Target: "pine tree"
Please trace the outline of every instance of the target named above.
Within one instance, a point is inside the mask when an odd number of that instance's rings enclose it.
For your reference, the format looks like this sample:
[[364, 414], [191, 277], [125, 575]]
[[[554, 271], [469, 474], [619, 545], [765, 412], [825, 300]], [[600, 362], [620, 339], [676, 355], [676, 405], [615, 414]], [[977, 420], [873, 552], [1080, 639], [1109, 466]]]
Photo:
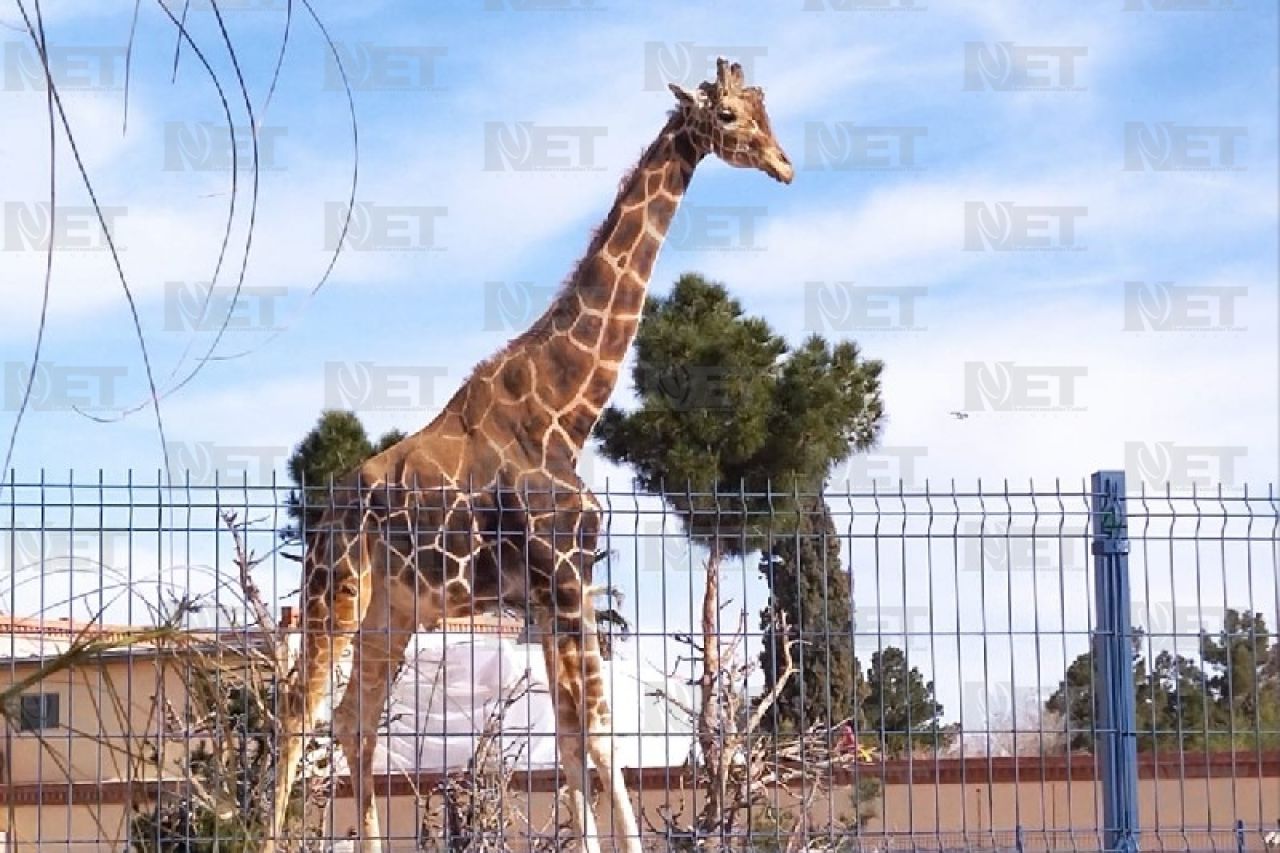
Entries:
[[[880, 362], [864, 360], [854, 343], [830, 345], [815, 335], [794, 351], [760, 318], [748, 317], [722, 286], [695, 275], [683, 275], [667, 297], [647, 299], [637, 337], [632, 382], [640, 406], [633, 412], [607, 407], [594, 431], [605, 457], [633, 468], [637, 485], [662, 497], [692, 540], [708, 548], [701, 618], [702, 669], [697, 727], [700, 754], [706, 767], [725, 767], [721, 738], [736, 722], [724, 719], [725, 669], [721, 661], [719, 577], [721, 560], [775, 547], [781, 537], [806, 523], [807, 512], [793, 499], [796, 494], [816, 495], [834, 464], [871, 445], [878, 434], [883, 411], [879, 388]], [[720, 826], [726, 803], [713, 790], [699, 820], [704, 827]], [[852, 614], [846, 588], [843, 600], [829, 605]]]
[[[1068, 749], [1072, 751], [1093, 751], [1095, 744], [1095, 711], [1097, 675], [1094, 668], [1092, 650], [1079, 654], [1068, 667], [1061, 682], [1045, 703], [1046, 710], [1060, 715], [1065, 720], [1068, 737]], [[1144, 634], [1140, 628], [1133, 628], [1131, 633], [1135, 688], [1138, 705], [1139, 729], [1143, 719], [1150, 720], [1152, 704], [1150, 682], [1142, 652]]]
[[[668, 297], [647, 299], [637, 337], [632, 383], [641, 405], [633, 412], [607, 407], [594, 432], [607, 459], [632, 466], [638, 486], [662, 496], [692, 539], [709, 548], [702, 618], [707, 670], [718, 666], [715, 648], [719, 614], [718, 575], [720, 560], [780, 546], [785, 560], [786, 536], [803, 524], [830, 530], [830, 520], [810, 519], [827, 511], [811, 498], [800, 507], [793, 496], [817, 493], [834, 464], [873, 444], [883, 417], [879, 380], [882, 364], [864, 359], [854, 343], [831, 345], [814, 335], [793, 351], [761, 318], [748, 316], [722, 285], [689, 273], [678, 279]], [[826, 586], [832, 630], [845, 635], [851, 612], [847, 584], [835, 559], [826, 560], [836, 578]], [[847, 694], [857, 688], [851, 679], [839, 684], [834, 698], [847, 710]], [[796, 603], [784, 595], [777, 600], [797, 628]], [[831, 667], [855, 670], [851, 648]], [[824, 712], [815, 716], [828, 720], [843, 715]], [[815, 633], [824, 628], [807, 616]]]
[[[304, 513], [307, 526], [317, 524], [330, 500], [331, 485], [372, 456], [394, 445], [406, 436], [402, 431], [392, 430], [384, 434], [375, 446], [370, 440], [364, 426], [354, 412], [340, 410], [324, 410], [312, 428], [296, 447], [288, 462], [289, 475], [297, 488], [289, 494], [288, 513], [294, 524], [284, 532], [287, 537], [297, 538]], [[302, 493], [304, 482], [306, 495], [304, 500]]]
[[629, 413], [611, 405], [604, 412], [594, 432], [607, 459], [630, 465], [641, 488], [664, 497], [688, 533], [718, 556], [742, 556], [769, 545], [769, 540], [800, 517], [791, 495], [817, 492], [833, 465], [873, 443], [879, 432], [883, 411], [879, 382], [882, 364], [864, 359], [851, 341], [831, 346], [815, 335], [793, 352], [762, 318], [749, 317], [721, 285], [689, 273], [678, 280], [669, 296], [648, 298], [635, 344], [636, 359], [631, 378], [640, 407]]
[[935, 698], [934, 682], [925, 680], [917, 667], [909, 666], [905, 651], [896, 647], [888, 647], [874, 653], [866, 674], [867, 695], [862, 708], [868, 727], [881, 733], [884, 754], [888, 757], [904, 756], [912, 749], [921, 748], [937, 751], [948, 745], [951, 734], [943, 729], [940, 721], [944, 708]]
[[[1166, 650], [1159, 652], [1149, 667], [1143, 653], [1144, 632], [1135, 627], [1133, 661], [1137, 718], [1137, 743], [1140, 751], [1175, 750], [1188, 751], [1275, 748], [1280, 742], [1280, 678], [1272, 672], [1280, 655], [1280, 643], [1273, 640], [1262, 613], [1242, 613], [1229, 607], [1225, 612], [1221, 632], [1201, 634], [1199, 660]], [[1067, 717], [1071, 750], [1094, 750], [1095, 675], [1091, 651], [1074, 659], [1056, 690], [1048, 699], [1046, 707]]]
[[1135, 680], [1139, 696], [1148, 700], [1138, 702], [1138, 751], [1166, 750], [1203, 751], [1208, 746], [1205, 722], [1210, 711], [1205, 673], [1195, 661], [1185, 656], [1165, 650], [1157, 655], [1151, 668], [1150, 679], [1144, 684], [1145, 661], [1139, 660], [1135, 666]]
[[1271, 686], [1267, 677], [1273, 651], [1272, 637], [1262, 613], [1248, 613], [1229, 608], [1225, 611], [1222, 630], [1215, 635], [1202, 635], [1200, 644], [1211, 700], [1209, 718], [1212, 725], [1210, 743], [1214, 747], [1242, 749], [1280, 744], [1280, 696]]
[[787, 683], [764, 722], [779, 731], [803, 732], [817, 725], [833, 726], [848, 721], [859, 731], [864, 727], [859, 708], [867, 692], [853, 646], [852, 606], [848, 576], [841, 568], [839, 542], [831, 515], [822, 500], [813, 500], [795, 535], [783, 536], [762, 556], [759, 569], [768, 581], [772, 600], [760, 615], [765, 644], [760, 656], [767, 693], [774, 688], [781, 664], [781, 638], [774, 635], [775, 613], [787, 613], [792, 638], [801, 640], [793, 656], [800, 675]]

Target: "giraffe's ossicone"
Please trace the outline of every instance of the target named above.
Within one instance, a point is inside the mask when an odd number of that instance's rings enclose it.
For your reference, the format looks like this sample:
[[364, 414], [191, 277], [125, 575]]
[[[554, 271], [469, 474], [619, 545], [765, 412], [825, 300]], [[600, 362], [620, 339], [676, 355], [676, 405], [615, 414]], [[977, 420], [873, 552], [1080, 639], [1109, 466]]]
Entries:
[[329, 489], [322, 519], [307, 535], [301, 614], [304, 642], [283, 703], [272, 847], [283, 826], [304, 743], [339, 658], [353, 644], [352, 676], [333, 718], [333, 730], [347, 760], [361, 823], [356, 832], [361, 853], [382, 851], [371, 773], [376, 733], [391, 681], [414, 630], [501, 604], [524, 612], [539, 626], [556, 715], [559, 758], [567, 781], [574, 829], [587, 853], [598, 853], [600, 834], [587, 800], [589, 754], [612, 811], [608, 833], [626, 853], [640, 853], [639, 830], [620, 767], [614, 762], [601, 656], [588, 589], [600, 525], [600, 506], [576, 471], [579, 454], [618, 380], [619, 369], [638, 326], [652, 266], [698, 163], [711, 153], [733, 166], [754, 167], [787, 184], [794, 169], [773, 136], [761, 89], [744, 86], [741, 66], [720, 59], [715, 80], [690, 91], [672, 85], [677, 102], [664, 127], [622, 183], [615, 202], [565, 286], [543, 315], [495, 356], [479, 365], [431, 424], [363, 464]]

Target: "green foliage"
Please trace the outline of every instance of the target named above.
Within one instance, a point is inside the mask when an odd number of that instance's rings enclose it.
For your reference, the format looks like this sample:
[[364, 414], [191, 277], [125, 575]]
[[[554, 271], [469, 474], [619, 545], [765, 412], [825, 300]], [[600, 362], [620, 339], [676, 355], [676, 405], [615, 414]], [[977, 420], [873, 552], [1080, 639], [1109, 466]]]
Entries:
[[647, 299], [638, 335], [632, 381], [640, 406], [632, 413], [608, 406], [594, 430], [606, 458], [631, 466], [642, 489], [663, 495], [691, 536], [710, 547], [714, 555], [742, 556], [767, 545], [773, 535], [793, 528], [800, 516], [790, 495], [797, 491], [817, 492], [834, 464], [875, 442], [883, 412], [879, 382], [881, 363], [862, 359], [856, 345], [845, 341], [833, 347], [815, 335], [793, 352], [762, 318], [748, 317], [723, 286], [689, 273], [678, 279], [669, 297]]
[[[274, 777], [275, 754], [268, 711], [273, 697], [267, 683], [253, 678], [247, 683], [226, 673], [198, 674], [191, 680], [190, 704], [184, 730], [173, 733], [185, 743], [198, 732], [207, 735], [187, 754], [186, 782], [174, 788], [163, 788], [155, 804], [134, 807], [128, 831], [130, 853], [250, 853], [260, 848], [271, 806], [270, 782]], [[158, 761], [163, 750], [159, 744], [149, 747]]]
[[[1092, 751], [1094, 742], [1093, 735], [1094, 687], [1097, 676], [1094, 670], [1091, 651], [1080, 655], [1069, 665], [1059, 686], [1046, 702], [1046, 709], [1062, 716], [1066, 721], [1068, 736], [1068, 749], [1074, 751]], [[1145, 662], [1142, 657], [1143, 632], [1135, 627], [1133, 631], [1132, 653], [1135, 670], [1135, 686], [1147, 683]], [[1145, 707], [1149, 716], [1151, 705], [1149, 694], [1140, 694], [1137, 703], [1139, 721], [1143, 719]]]
[[867, 692], [853, 648], [852, 606], [848, 575], [841, 569], [839, 542], [830, 514], [821, 498], [812, 502], [795, 535], [782, 537], [762, 557], [758, 567], [770, 586], [770, 604], [761, 613], [764, 647], [760, 655], [766, 693], [773, 690], [783, 664], [781, 644], [785, 639], [776, 635], [774, 613], [787, 613], [790, 638], [799, 640], [793, 654], [798, 673], [784, 687], [763, 723], [778, 732], [800, 733], [818, 725], [830, 727], [850, 720], [857, 731], [864, 729], [860, 706]]
[[940, 721], [944, 708], [935, 698], [934, 682], [925, 680], [917, 667], [910, 666], [903, 650], [896, 647], [888, 647], [874, 653], [866, 673], [867, 697], [862, 707], [869, 728], [881, 734], [884, 754], [888, 758], [904, 756], [913, 749], [921, 748], [936, 751], [946, 747], [954, 735], [950, 729], [944, 729]]
[[747, 831], [746, 849], [754, 853], [785, 853], [790, 847], [793, 835], [800, 831], [798, 818], [791, 810], [783, 809], [775, 805], [766, 803], [753, 812]]
[[1280, 696], [1259, 689], [1271, 656], [1272, 637], [1262, 613], [1243, 613], [1230, 608], [1225, 613], [1222, 631], [1216, 636], [1202, 635], [1200, 644], [1201, 656], [1210, 674], [1206, 681], [1210, 693], [1218, 698], [1220, 716], [1226, 720], [1252, 721], [1257, 714], [1280, 701]]
[[393, 428], [382, 435], [373, 448], [373, 455], [383, 452], [408, 437], [406, 433], [399, 429]]
[[[397, 443], [406, 436], [402, 431], [392, 430], [383, 435], [375, 445], [370, 440], [364, 426], [354, 412], [326, 409], [321, 413], [315, 425], [295, 448], [288, 461], [289, 474], [297, 489], [289, 494], [288, 512], [295, 525], [303, 520], [302, 487], [306, 485], [306, 525], [316, 524], [329, 502], [330, 485], [371, 457]], [[293, 527], [287, 532], [296, 536], [299, 528]]]
[[[1242, 612], [1230, 608], [1224, 613], [1223, 628], [1215, 634], [1202, 633], [1199, 640], [1199, 660], [1166, 650], [1157, 653], [1149, 668], [1144, 654], [1142, 630], [1134, 628], [1134, 663], [1137, 715], [1139, 751], [1163, 750], [1204, 751], [1277, 748], [1280, 740], [1280, 642], [1269, 632], [1263, 614]], [[1092, 750], [1094, 746], [1095, 675], [1091, 651], [1074, 659], [1057, 690], [1048, 699], [1046, 707], [1067, 717], [1072, 750]]]
[[1210, 714], [1209, 699], [1204, 688], [1204, 674], [1195, 661], [1179, 654], [1163, 651], [1158, 654], [1148, 676], [1145, 660], [1139, 660], [1135, 667], [1135, 686], [1138, 697], [1137, 709], [1138, 747], [1141, 752], [1180, 744], [1184, 751], [1203, 751], [1208, 745], [1203, 724]]

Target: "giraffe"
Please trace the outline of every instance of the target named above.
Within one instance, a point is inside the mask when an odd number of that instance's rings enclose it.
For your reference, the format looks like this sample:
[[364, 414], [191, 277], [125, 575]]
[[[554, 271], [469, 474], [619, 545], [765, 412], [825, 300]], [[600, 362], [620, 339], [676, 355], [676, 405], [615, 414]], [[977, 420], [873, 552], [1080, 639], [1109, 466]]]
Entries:
[[648, 280], [664, 237], [696, 167], [708, 153], [734, 166], [757, 168], [782, 183], [791, 183], [795, 170], [772, 133], [761, 88], [745, 86], [741, 65], [719, 58], [715, 78], [691, 90], [671, 84], [676, 101], [664, 127], [620, 185], [615, 203], [567, 282], [542, 316], [496, 355], [480, 363], [431, 424], [367, 461], [330, 487], [324, 515], [307, 534], [301, 614], [302, 650], [284, 691], [272, 834], [264, 848], [271, 853], [283, 823], [307, 732], [343, 651], [352, 646], [352, 675], [332, 721], [333, 733], [347, 760], [360, 826], [356, 834], [360, 853], [381, 853], [381, 839], [371, 775], [377, 725], [410, 637], [418, 627], [501, 606], [525, 609], [540, 631], [555, 716], [557, 748], [567, 787], [571, 825], [585, 853], [599, 853], [599, 835], [588, 799], [587, 755], [594, 761], [603, 797], [611, 806], [613, 839], [627, 853], [640, 853], [639, 831], [620, 767], [615, 763], [591, 595], [591, 564], [595, 555], [602, 507], [576, 472], [577, 459], [612, 391], [641, 316]]

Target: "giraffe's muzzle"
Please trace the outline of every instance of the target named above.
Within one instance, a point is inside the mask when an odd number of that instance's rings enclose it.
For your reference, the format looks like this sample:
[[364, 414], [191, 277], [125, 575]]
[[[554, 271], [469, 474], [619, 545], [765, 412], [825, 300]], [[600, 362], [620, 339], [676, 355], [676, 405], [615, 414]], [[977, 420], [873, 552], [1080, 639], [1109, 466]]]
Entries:
[[762, 168], [769, 176], [784, 184], [790, 184], [794, 177], [794, 168], [786, 154], [780, 150], [766, 153], [762, 159]]

